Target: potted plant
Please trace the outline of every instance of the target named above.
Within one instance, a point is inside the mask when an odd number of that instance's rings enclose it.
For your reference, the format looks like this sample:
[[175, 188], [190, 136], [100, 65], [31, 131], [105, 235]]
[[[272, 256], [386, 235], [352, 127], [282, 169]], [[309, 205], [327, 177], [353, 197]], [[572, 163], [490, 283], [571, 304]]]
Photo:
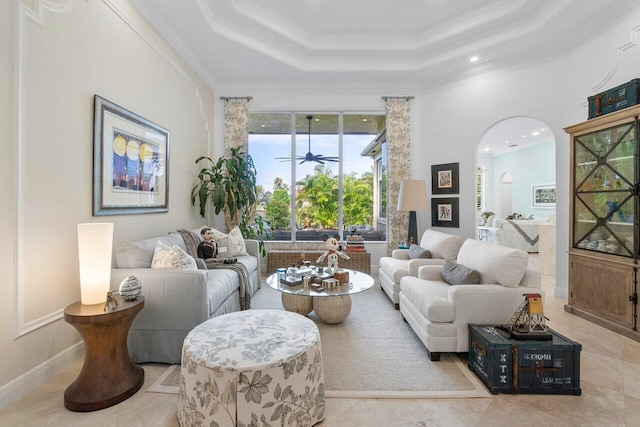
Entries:
[[205, 217], [207, 206], [211, 204], [216, 215], [223, 211], [227, 232], [237, 225], [245, 238], [259, 240], [261, 255], [266, 255], [262, 239], [267, 235], [264, 219], [255, 212], [257, 200], [256, 185], [256, 170], [251, 156], [239, 147], [229, 148], [228, 154], [214, 161], [209, 157], [202, 156], [195, 160], [196, 164], [202, 162], [206, 164], [198, 173], [198, 183], [192, 188], [191, 199], [192, 205], [199, 204], [201, 217]]

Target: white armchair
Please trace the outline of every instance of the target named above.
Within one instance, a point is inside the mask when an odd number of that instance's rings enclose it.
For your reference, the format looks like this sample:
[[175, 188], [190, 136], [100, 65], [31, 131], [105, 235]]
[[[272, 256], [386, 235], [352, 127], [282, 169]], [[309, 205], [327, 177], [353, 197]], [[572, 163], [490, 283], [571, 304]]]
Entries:
[[380, 261], [379, 278], [382, 289], [386, 292], [394, 304], [396, 309], [399, 309], [399, 303], [400, 281], [402, 277], [409, 276], [417, 276], [419, 267], [426, 265], [442, 265], [446, 259], [451, 260], [456, 258], [462, 242], [462, 237], [429, 229], [425, 231], [420, 240], [419, 246], [431, 252], [431, 258], [425, 258], [411, 259], [409, 256], [409, 250], [403, 249], [394, 250], [391, 257], [382, 257]]
[[439, 360], [441, 352], [468, 352], [468, 324], [505, 325], [524, 299], [523, 294], [533, 292], [542, 294], [539, 271], [528, 268], [528, 254], [521, 250], [468, 239], [463, 244], [458, 254], [457, 262], [461, 265], [477, 271], [480, 277], [479, 284], [469, 284], [451, 285], [443, 280], [442, 266], [426, 266], [419, 268], [418, 277], [402, 277], [400, 288], [400, 312], [426, 347], [431, 360]]

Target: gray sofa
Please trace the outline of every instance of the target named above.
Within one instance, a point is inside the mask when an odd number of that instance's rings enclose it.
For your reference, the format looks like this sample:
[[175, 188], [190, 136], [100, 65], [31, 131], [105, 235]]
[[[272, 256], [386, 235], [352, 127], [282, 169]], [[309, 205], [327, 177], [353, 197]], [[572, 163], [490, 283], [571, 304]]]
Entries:
[[[154, 251], [158, 240], [169, 246], [177, 245], [185, 250], [185, 244], [180, 234], [172, 233], [167, 235], [139, 241], [117, 242], [115, 246], [116, 265], [111, 274], [111, 289], [117, 289], [121, 281], [126, 277], [132, 275], [138, 278], [142, 285], [142, 295], [145, 299], [145, 305], [132, 324], [128, 337], [128, 348], [133, 360], [138, 363], [155, 362], [176, 364], [181, 362], [181, 353], [184, 337], [196, 326], [210, 318], [231, 312], [240, 310], [240, 281], [237, 273], [228, 269], [198, 270], [170, 269], [152, 269], [151, 264]], [[248, 255], [237, 257], [239, 262], [246, 266], [249, 276], [250, 294], [254, 294], [260, 286], [260, 268], [258, 242], [254, 240], [245, 240]], [[192, 230], [200, 237], [200, 229]]]

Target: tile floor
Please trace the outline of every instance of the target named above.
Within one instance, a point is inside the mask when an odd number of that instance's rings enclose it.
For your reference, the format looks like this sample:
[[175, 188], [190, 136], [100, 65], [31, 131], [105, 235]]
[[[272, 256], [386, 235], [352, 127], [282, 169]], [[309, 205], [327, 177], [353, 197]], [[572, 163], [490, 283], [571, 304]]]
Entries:
[[[563, 311], [565, 301], [552, 297], [555, 278], [543, 275], [543, 288], [546, 292], [545, 313], [550, 319], [549, 326], [570, 338], [582, 344], [581, 363], [581, 380], [582, 396], [518, 395], [498, 395], [487, 398], [463, 399], [327, 399], [326, 419], [318, 426], [326, 427], [393, 426], [512, 426], [516, 425], [543, 426], [640, 426], [640, 343], [607, 330]], [[77, 361], [65, 371], [52, 379], [32, 393], [0, 411], [0, 426], [177, 426], [176, 411], [176, 395], [145, 393], [145, 389], [165, 371], [165, 365], [145, 364], [146, 381], [141, 391], [129, 399], [113, 407], [90, 413], [76, 413], [66, 410], [63, 405], [63, 391], [77, 377], [83, 361]]]

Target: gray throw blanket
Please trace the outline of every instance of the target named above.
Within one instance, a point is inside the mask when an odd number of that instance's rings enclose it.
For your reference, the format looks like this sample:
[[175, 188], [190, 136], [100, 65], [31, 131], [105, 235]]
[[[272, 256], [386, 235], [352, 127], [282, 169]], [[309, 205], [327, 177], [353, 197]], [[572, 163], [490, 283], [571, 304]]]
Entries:
[[196, 259], [199, 268], [203, 268], [201, 265], [203, 261], [206, 266], [205, 269], [229, 269], [234, 271], [238, 274], [240, 285], [240, 304], [241, 310], [246, 310], [250, 308], [250, 299], [251, 295], [250, 291], [248, 271], [244, 265], [240, 263], [229, 264], [225, 264], [221, 261], [213, 258], [202, 260], [197, 257], [197, 249], [201, 240], [196, 234], [188, 230], [180, 229], [178, 232], [182, 237], [184, 241], [187, 253]]
[[534, 245], [538, 242], [539, 236], [540, 235], [536, 235], [534, 239], [531, 239], [524, 230], [511, 220], [507, 220], [519, 233], [529, 244], [533, 246]]

